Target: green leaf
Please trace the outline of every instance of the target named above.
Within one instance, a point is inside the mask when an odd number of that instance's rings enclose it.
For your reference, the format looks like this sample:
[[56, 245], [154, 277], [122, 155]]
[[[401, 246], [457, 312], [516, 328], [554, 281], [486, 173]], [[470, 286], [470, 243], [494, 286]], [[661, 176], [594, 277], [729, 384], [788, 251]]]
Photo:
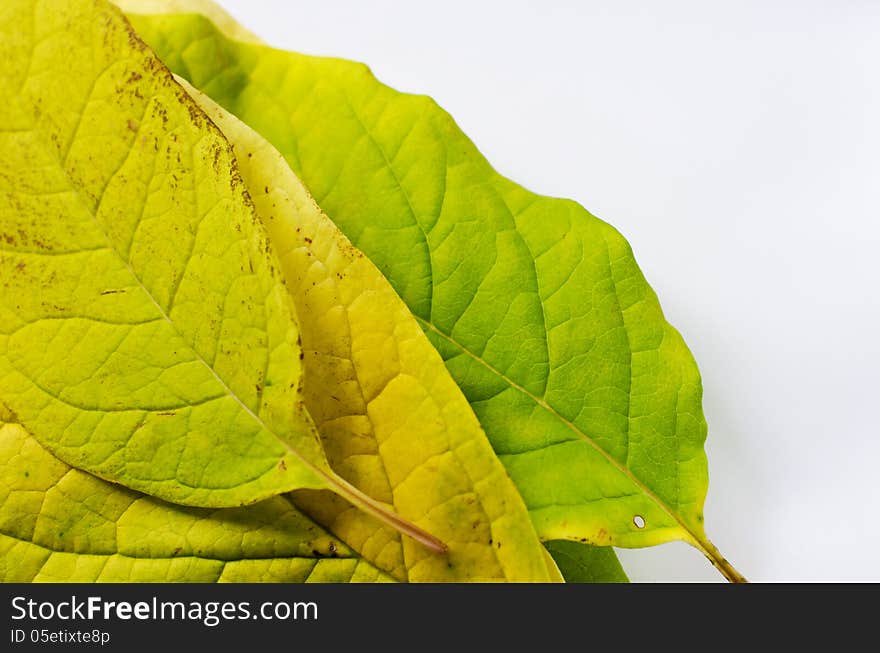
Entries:
[[178, 506], [113, 485], [69, 466], [53, 456], [19, 425], [13, 423], [0, 411], [0, 582], [162, 582], [371, 582], [391, 580], [296, 510], [287, 498], [275, 497], [244, 508], [209, 509]]
[[331, 470], [303, 400], [300, 336], [279, 265], [236, 169], [229, 144], [132, 30], [119, 10], [105, 2], [27, 2], [5, 2], [0, 15], [0, 220], [0, 396], [18, 422], [64, 462], [126, 486], [177, 503], [215, 507], [239, 506], [298, 488], [328, 489], [439, 552], [444, 545], [353, 487]]
[[628, 579], [612, 548], [608, 547], [598, 547], [566, 540], [553, 540], [545, 543], [545, 547], [552, 556], [567, 583], [627, 583]]
[[327, 492], [297, 491], [295, 502], [374, 564], [401, 580], [438, 582], [487, 581], [546, 582], [556, 575], [555, 564], [546, 558], [521, 497], [495, 455], [470, 406], [409, 310], [378, 270], [321, 211], [280, 154], [259, 135], [195, 89], [186, 89], [232, 144], [242, 178], [279, 258], [280, 268], [296, 308], [303, 342], [305, 405], [317, 424], [331, 465], [346, 481], [394, 508], [395, 513], [440, 538], [449, 549], [444, 557], [435, 555]]
[[130, 16], [135, 26], [169, 66], [275, 144], [333, 221], [378, 265], [412, 310], [470, 401], [497, 452], [526, 501], [537, 530], [544, 539], [574, 539], [602, 545], [645, 546], [681, 538], [699, 548], [731, 579], [742, 579], [705, 536], [702, 511], [707, 487], [707, 461], [703, 450], [706, 428], [701, 406], [701, 382], [695, 362], [677, 331], [665, 321], [656, 297], [641, 274], [628, 244], [618, 232], [573, 202], [537, 196], [496, 173], [448, 115], [429, 98], [403, 94], [379, 83], [362, 64], [295, 54], [231, 40], [201, 16]]

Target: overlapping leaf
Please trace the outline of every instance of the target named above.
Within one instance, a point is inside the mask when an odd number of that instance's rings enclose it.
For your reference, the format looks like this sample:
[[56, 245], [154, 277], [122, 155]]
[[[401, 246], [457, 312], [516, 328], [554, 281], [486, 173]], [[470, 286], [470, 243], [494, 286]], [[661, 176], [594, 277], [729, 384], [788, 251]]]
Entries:
[[[280, 151], [194, 89], [185, 92], [115, 10], [101, 0], [21, 1], [0, 7], [0, 236], [0, 400], [14, 410], [0, 430], [3, 464], [0, 529], [7, 579], [156, 580], [379, 580], [383, 570], [403, 580], [558, 580], [625, 581], [613, 552], [581, 544], [639, 546], [681, 538], [699, 547], [731, 580], [741, 578], [707, 540], [701, 523], [706, 480], [699, 374], [677, 332], [668, 325], [620, 234], [572, 203], [535, 196], [496, 174], [446, 114], [430, 101], [381, 86], [362, 65], [273, 51], [208, 2], [155, 0], [124, 3], [156, 12], [195, 7], [202, 15], [134, 16], [134, 21], [163, 59], [272, 142]], [[336, 542], [279, 494], [294, 490], [293, 500], [355, 550]], [[349, 239], [320, 210], [290, 167], [300, 174]], [[252, 506], [215, 510], [177, 507], [142, 493], [195, 506]], [[442, 557], [400, 536], [402, 530], [435, 549], [449, 545]], [[539, 543], [535, 528], [547, 542], [560, 570]], [[347, 560], [323, 561], [336, 550]], [[351, 242], [365, 250], [389, 281]]]
[[700, 375], [679, 334], [667, 323], [625, 240], [611, 227], [572, 202], [536, 196], [497, 174], [447, 115], [428, 98], [401, 94], [381, 84], [361, 64], [294, 54], [228, 38], [203, 17], [191, 15], [131, 15], [134, 24], [168, 65], [274, 143], [335, 223], [378, 265], [413, 311], [469, 400], [525, 500], [539, 533], [545, 538], [640, 547], [680, 538], [697, 546], [732, 579], [740, 578], [705, 537], [702, 512], [707, 483]]
[[110, 6], [70, 2], [42, 3], [6, 2], [0, 29], [0, 82], [4, 99], [0, 111], [0, 210], [3, 234], [0, 262], [0, 396], [24, 426], [61, 459], [96, 474], [173, 501], [205, 505], [237, 505], [299, 487], [329, 487], [328, 468], [314, 426], [302, 406], [299, 335], [288, 296], [232, 166], [231, 148]]
[[9, 416], [0, 411], [0, 582], [134, 582], [138, 581], [237, 582], [377, 582], [389, 579], [299, 512], [286, 497], [275, 497], [245, 508], [210, 509], [175, 506], [112, 484], [70, 467], [53, 456], [18, 424], [8, 422]]

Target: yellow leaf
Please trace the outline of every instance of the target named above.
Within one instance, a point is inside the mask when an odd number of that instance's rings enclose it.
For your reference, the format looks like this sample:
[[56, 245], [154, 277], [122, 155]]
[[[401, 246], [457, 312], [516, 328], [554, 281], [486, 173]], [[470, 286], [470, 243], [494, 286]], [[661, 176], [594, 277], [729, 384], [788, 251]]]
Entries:
[[242, 177], [281, 262], [282, 273], [297, 309], [304, 357], [304, 393], [306, 405], [317, 426], [332, 469], [365, 493], [393, 507], [395, 513], [434, 534], [448, 546], [447, 556], [436, 556], [327, 492], [296, 491], [296, 502], [374, 564], [399, 578], [414, 581], [558, 581], [558, 572], [538, 540], [521, 497], [495, 455], [470, 406], [410, 312], [375, 266], [343, 235], [317, 205], [277, 151], [259, 135], [191, 86], [187, 89], [233, 145]]
[[381, 582], [392, 580], [308, 519], [284, 496], [273, 497], [248, 507], [212, 509], [180, 507], [96, 478], [57, 459], [7, 413], [0, 404], [0, 582], [265, 582]]
[[239, 506], [298, 488], [330, 489], [439, 552], [443, 544], [392, 514], [330, 471], [313, 422], [302, 404], [299, 335], [290, 298], [278, 272], [275, 256], [236, 173], [230, 146], [135, 33], [118, 9], [105, 2], [4, 2], [0, 14], [0, 243], [0, 396], [22, 425], [61, 460], [98, 476], [176, 503], [215, 507]]

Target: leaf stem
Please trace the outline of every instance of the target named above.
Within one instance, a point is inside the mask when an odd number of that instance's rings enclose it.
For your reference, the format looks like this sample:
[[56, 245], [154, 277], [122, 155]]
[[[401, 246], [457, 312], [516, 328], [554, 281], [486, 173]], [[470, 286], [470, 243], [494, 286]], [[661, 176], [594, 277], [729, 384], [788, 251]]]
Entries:
[[339, 494], [347, 499], [355, 506], [396, 530], [410, 537], [434, 552], [440, 554], [446, 553], [448, 548], [442, 541], [414, 524], [404, 519], [364, 493], [341, 477], [334, 475], [332, 482], [344, 491]]
[[695, 536], [691, 544], [701, 551], [714, 567], [731, 583], [747, 583], [748, 581], [720, 552], [710, 540], [704, 536], [702, 537]]

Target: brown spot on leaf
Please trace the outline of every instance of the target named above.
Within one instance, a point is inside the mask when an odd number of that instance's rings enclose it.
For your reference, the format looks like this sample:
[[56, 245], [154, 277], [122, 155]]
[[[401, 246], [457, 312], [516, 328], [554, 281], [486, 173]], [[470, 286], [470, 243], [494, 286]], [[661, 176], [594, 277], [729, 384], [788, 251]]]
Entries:
[[202, 118], [201, 113], [194, 103], [190, 102], [187, 102], [187, 108], [192, 122], [197, 128], [201, 128], [202, 124]]

